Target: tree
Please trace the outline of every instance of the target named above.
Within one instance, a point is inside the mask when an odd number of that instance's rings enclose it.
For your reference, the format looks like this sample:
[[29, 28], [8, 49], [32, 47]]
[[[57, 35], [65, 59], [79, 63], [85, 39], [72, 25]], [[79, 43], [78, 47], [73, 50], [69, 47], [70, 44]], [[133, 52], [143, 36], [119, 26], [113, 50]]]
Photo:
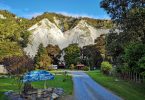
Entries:
[[145, 76], [145, 54], [140, 60], [139, 58], [138, 65], [139, 67], [140, 65], [140, 70], [141, 72], [140, 73]]
[[110, 16], [113, 21], [115, 25], [114, 29], [107, 35], [106, 42], [106, 47], [108, 54], [112, 56], [114, 60], [115, 64], [120, 63], [122, 63], [122, 56], [124, 51], [124, 47], [130, 43], [135, 42], [141, 42], [145, 43], [145, 10], [144, 6], [145, 4], [144, 0], [119, 0], [121, 1], [115, 0], [102, 0], [101, 4], [100, 2], [101, 7], [105, 9]]
[[130, 36], [128, 37], [134, 39], [138, 37], [142, 38], [143, 42], [144, 41], [145, 35], [145, 9], [144, 4], [145, 6], [145, 1], [143, 0], [119, 0], [121, 1], [115, 0], [102, 0], [101, 4], [100, 2], [102, 8], [104, 8], [110, 16], [112, 20], [113, 20], [118, 28], [119, 29], [126, 33], [126, 36]]
[[38, 50], [37, 54], [34, 59], [35, 65], [36, 68], [39, 69], [47, 69], [45, 70], [49, 69], [49, 67], [51, 64], [51, 59], [48, 55], [46, 50], [47, 49], [43, 47], [43, 44], [40, 44]]
[[119, 34], [115, 32], [111, 32], [107, 34], [106, 37], [106, 43], [105, 48], [106, 46], [105, 50], [106, 48], [106, 54], [107, 56], [111, 56], [111, 60], [109, 57], [107, 59], [112, 61], [113, 64], [118, 65], [122, 63], [122, 55], [124, 52], [124, 45], [125, 47], [128, 42], [129, 42], [128, 39], [127, 39], [123, 36], [126, 34], [122, 33]]
[[138, 72], [142, 71], [141, 70], [142, 67], [143, 69], [143, 63], [141, 62], [145, 59], [143, 59], [145, 55], [145, 45], [140, 43], [132, 43], [125, 48], [124, 59], [125, 63], [127, 63], [131, 71]]
[[105, 49], [106, 40], [105, 42], [105, 34], [101, 34], [100, 36], [95, 39], [95, 45], [98, 50], [101, 54], [102, 55], [103, 55], [105, 59], [106, 50]]
[[53, 64], [57, 64], [58, 66], [59, 58], [60, 54], [59, 56], [61, 50], [60, 49], [58, 45], [52, 46], [54, 45], [49, 44], [46, 48], [49, 58], [50, 56]]
[[76, 65], [79, 61], [80, 63], [80, 47], [79, 49], [78, 44], [71, 44], [66, 48], [64, 50], [65, 54], [64, 59], [66, 63], [67, 66], [71, 66], [69, 65], [74, 64]]
[[21, 35], [21, 39], [19, 41], [20, 46], [21, 44], [21, 47], [24, 47], [22, 48], [26, 47], [29, 41], [29, 36], [32, 34], [28, 31], [23, 31], [22, 33], [21, 31], [20, 37]]
[[98, 51], [98, 46], [96, 45], [87, 45], [89, 46], [85, 46], [82, 48], [83, 62], [84, 64], [90, 67], [100, 67], [101, 63], [103, 60], [103, 59], [99, 50]]
[[9, 74], [15, 74], [13, 75], [22, 74], [26, 72], [30, 71], [34, 69], [34, 63], [32, 59], [25, 55], [23, 56], [18, 56], [8, 57], [3, 59], [2, 63], [6, 68], [7, 69]]

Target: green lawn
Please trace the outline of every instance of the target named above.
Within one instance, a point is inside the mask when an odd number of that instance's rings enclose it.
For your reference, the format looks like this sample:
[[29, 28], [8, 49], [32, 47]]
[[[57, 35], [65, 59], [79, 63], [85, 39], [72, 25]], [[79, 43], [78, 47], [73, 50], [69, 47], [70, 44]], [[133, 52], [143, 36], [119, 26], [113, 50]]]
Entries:
[[145, 82], [144, 84], [138, 83], [129, 82], [121, 80], [116, 82], [114, 77], [112, 77], [104, 75], [99, 71], [91, 71], [93, 72], [88, 72], [86, 73], [94, 79], [94, 80], [100, 84], [113, 92], [126, 100], [145, 100]]
[[[64, 82], [63, 83], [64, 76], [62, 75], [56, 75], [54, 80], [49, 80], [47, 81], [48, 85], [48, 87], [59, 87], [64, 89], [66, 95], [68, 94], [72, 94], [73, 90], [73, 85], [71, 76], [68, 76], [66, 81]], [[9, 78], [0, 78], [0, 100], [4, 100], [6, 99], [3, 94], [5, 91], [12, 90], [17, 91], [18, 89], [16, 85], [14, 84], [14, 80]], [[37, 82], [32, 82], [32, 85], [36, 88], [44, 88], [44, 81], [41, 81]]]

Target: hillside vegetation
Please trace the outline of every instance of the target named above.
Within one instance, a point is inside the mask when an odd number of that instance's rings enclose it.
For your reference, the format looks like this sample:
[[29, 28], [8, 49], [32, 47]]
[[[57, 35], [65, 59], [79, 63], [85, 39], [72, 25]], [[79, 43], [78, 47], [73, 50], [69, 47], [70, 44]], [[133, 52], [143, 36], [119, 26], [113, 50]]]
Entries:
[[62, 31], [66, 31], [70, 29], [71, 29], [77, 25], [79, 21], [83, 19], [86, 20], [87, 23], [96, 28], [101, 28], [106, 29], [111, 28], [113, 24], [112, 23], [110, 20], [103, 20], [87, 18], [77, 18], [66, 16], [60, 14], [50, 13], [45, 12], [45, 13], [41, 15], [36, 17], [37, 18], [32, 18], [31, 20], [19, 17], [18, 17], [10, 12], [5, 10], [0, 10], [0, 15], [4, 17], [2, 18], [0, 18], [0, 59], [4, 58], [5, 57], [9, 57], [13, 55], [22, 55], [23, 50], [22, 49], [27, 46], [29, 36], [32, 34], [26, 30], [31, 27], [33, 25], [37, 23], [41, 20], [45, 18], [49, 19], [51, 22], [55, 23], [57, 27], [61, 29]]
[[28, 37], [31, 34], [26, 34], [26, 24], [28, 21], [27, 19], [15, 17], [17, 16], [9, 12], [4, 10], [5, 11], [0, 11], [0, 14], [4, 16], [4, 18], [0, 18], [0, 59], [4, 58], [5, 57], [9, 57], [15, 55], [22, 55], [22, 48], [25, 41], [25, 44]]
[[[31, 23], [32, 25], [36, 23], [45, 18], [49, 19], [52, 23], [54, 23], [61, 29], [63, 30], [61, 31], [66, 31], [72, 28], [77, 25], [80, 20], [82, 20], [82, 19], [87, 21], [88, 23], [89, 24], [95, 27], [96, 28], [110, 29], [113, 25], [111, 20], [104, 20], [96, 19], [86, 18], [88, 17], [83, 18], [79, 17], [81, 18], [76, 18], [68, 16], [66, 16], [59, 14], [53, 13], [49, 13], [45, 12], [45, 13], [41, 15], [36, 17], [37, 18], [32, 18]], [[60, 21], [58, 25], [57, 24], [55, 21], [55, 20], [59, 20]]]

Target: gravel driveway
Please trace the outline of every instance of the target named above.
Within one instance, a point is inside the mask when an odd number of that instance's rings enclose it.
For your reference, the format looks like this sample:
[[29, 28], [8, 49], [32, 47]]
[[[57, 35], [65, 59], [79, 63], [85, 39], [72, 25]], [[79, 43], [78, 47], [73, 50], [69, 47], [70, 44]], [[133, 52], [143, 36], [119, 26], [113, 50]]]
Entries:
[[122, 99], [106, 89], [97, 83], [89, 77], [86, 73], [79, 71], [72, 71], [71, 73], [73, 77], [74, 89], [74, 100], [122, 100]]

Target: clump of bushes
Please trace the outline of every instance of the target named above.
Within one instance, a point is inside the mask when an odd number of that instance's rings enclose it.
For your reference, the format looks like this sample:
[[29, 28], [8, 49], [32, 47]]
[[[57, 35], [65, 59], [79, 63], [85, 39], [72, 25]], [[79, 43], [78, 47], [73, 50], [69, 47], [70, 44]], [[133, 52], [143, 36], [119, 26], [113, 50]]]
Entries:
[[101, 70], [103, 73], [108, 75], [112, 68], [112, 64], [111, 64], [107, 61], [103, 61], [101, 64]]
[[84, 72], [85, 71], [89, 71], [89, 67], [88, 66], [84, 66], [86, 67], [83, 67]]
[[73, 64], [71, 64], [70, 67], [71, 70], [74, 70], [75, 69], [75, 65]]

